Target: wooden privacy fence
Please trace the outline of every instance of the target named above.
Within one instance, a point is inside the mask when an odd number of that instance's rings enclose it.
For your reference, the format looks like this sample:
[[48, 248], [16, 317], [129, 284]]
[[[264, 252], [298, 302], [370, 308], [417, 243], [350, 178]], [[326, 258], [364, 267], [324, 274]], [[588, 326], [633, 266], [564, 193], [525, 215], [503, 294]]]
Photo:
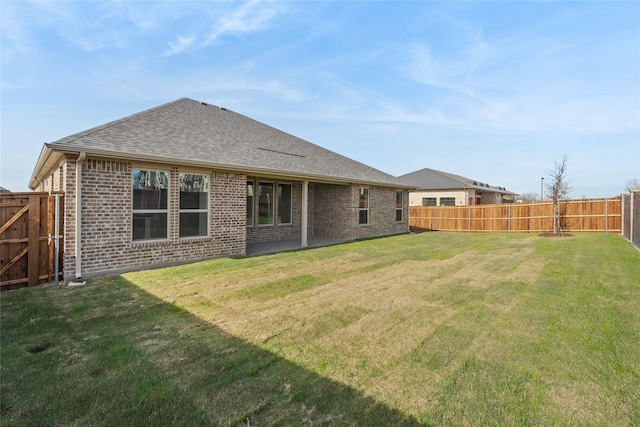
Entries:
[[622, 210], [623, 214], [622, 218], [622, 233], [627, 240], [631, 241], [634, 245], [640, 249], [640, 190], [636, 190], [622, 196]]
[[35, 285], [61, 279], [62, 275], [62, 238], [61, 234], [63, 229], [62, 198], [60, 193], [0, 193], [0, 290], [5, 290]]
[[[410, 226], [415, 228], [448, 231], [473, 232], [529, 232], [536, 233], [553, 231], [554, 211], [556, 207], [552, 201], [546, 202], [505, 204], [495, 205], [454, 206], [440, 206], [436, 207], [416, 206], [410, 207]], [[562, 232], [578, 231], [621, 232], [621, 201], [620, 197], [604, 199], [565, 200], [560, 203], [561, 225]]]

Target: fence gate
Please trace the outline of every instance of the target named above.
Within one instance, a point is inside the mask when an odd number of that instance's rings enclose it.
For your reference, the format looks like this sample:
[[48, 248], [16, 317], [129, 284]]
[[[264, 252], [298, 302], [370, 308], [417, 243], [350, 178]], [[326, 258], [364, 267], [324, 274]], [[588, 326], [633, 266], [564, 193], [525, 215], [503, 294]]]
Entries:
[[0, 290], [14, 289], [58, 280], [62, 277], [63, 227], [63, 193], [0, 193]]

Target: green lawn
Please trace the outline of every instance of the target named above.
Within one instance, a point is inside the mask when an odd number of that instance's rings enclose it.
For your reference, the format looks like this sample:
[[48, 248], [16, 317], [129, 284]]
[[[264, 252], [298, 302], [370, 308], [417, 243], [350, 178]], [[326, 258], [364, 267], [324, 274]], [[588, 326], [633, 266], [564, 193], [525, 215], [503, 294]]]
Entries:
[[53, 284], [1, 293], [1, 356], [0, 425], [223, 425], [234, 426], [295, 425], [612, 425], [640, 425], [640, 253], [617, 234], [580, 234], [567, 238], [545, 238], [523, 234], [476, 234], [422, 233], [356, 242], [337, 246], [240, 259], [223, 259], [90, 281], [85, 287], [70, 288]]

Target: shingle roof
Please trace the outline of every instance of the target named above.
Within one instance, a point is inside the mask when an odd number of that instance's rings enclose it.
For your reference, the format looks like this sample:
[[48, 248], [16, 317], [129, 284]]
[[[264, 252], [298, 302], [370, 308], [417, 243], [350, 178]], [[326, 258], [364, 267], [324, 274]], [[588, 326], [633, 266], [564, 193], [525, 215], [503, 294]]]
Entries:
[[507, 190], [503, 187], [492, 186], [482, 182], [457, 175], [428, 168], [425, 168], [414, 172], [400, 176], [399, 178], [415, 185], [418, 189], [423, 190], [461, 189], [463, 188], [497, 192], [504, 194], [517, 194]]
[[[252, 173], [268, 173], [301, 178], [331, 180], [339, 182], [367, 183], [408, 188], [412, 186], [400, 179], [227, 109], [185, 98], [178, 100], [75, 134], [45, 145], [46, 149], [63, 152], [85, 152], [89, 155], [97, 155], [208, 167]], [[38, 165], [31, 182], [37, 181]], [[43, 152], [38, 163], [41, 167]]]

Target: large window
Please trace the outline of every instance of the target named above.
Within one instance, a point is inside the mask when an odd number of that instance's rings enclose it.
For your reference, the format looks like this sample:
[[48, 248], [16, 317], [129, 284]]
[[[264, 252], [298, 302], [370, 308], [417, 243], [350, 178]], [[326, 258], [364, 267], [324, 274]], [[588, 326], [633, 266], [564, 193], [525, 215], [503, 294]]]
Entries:
[[169, 179], [168, 172], [152, 170], [134, 169], [132, 177], [133, 181], [133, 191], [132, 199], [133, 216], [132, 237], [133, 241], [142, 240], [168, 239], [168, 209]]
[[455, 197], [441, 197], [440, 200], [440, 206], [455, 206]]
[[274, 222], [274, 184], [267, 182], [259, 182], [258, 218], [258, 225], [272, 225]]
[[359, 203], [359, 224], [369, 224], [369, 188], [360, 188]]
[[179, 174], [180, 197], [179, 210], [179, 235], [181, 238], [188, 237], [200, 237], [208, 235], [209, 178], [207, 175], [193, 174]]
[[403, 219], [403, 191], [396, 191], [396, 221], [401, 222]]
[[279, 224], [292, 224], [292, 184], [284, 184], [280, 183], [278, 186], [278, 210]]
[[247, 190], [246, 213], [246, 226], [254, 226], [254, 181], [247, 181]]
[[422, 200], [422, 206], [436, 206], [437, 204], [437, 198], [433, 197], [424, 197]]

